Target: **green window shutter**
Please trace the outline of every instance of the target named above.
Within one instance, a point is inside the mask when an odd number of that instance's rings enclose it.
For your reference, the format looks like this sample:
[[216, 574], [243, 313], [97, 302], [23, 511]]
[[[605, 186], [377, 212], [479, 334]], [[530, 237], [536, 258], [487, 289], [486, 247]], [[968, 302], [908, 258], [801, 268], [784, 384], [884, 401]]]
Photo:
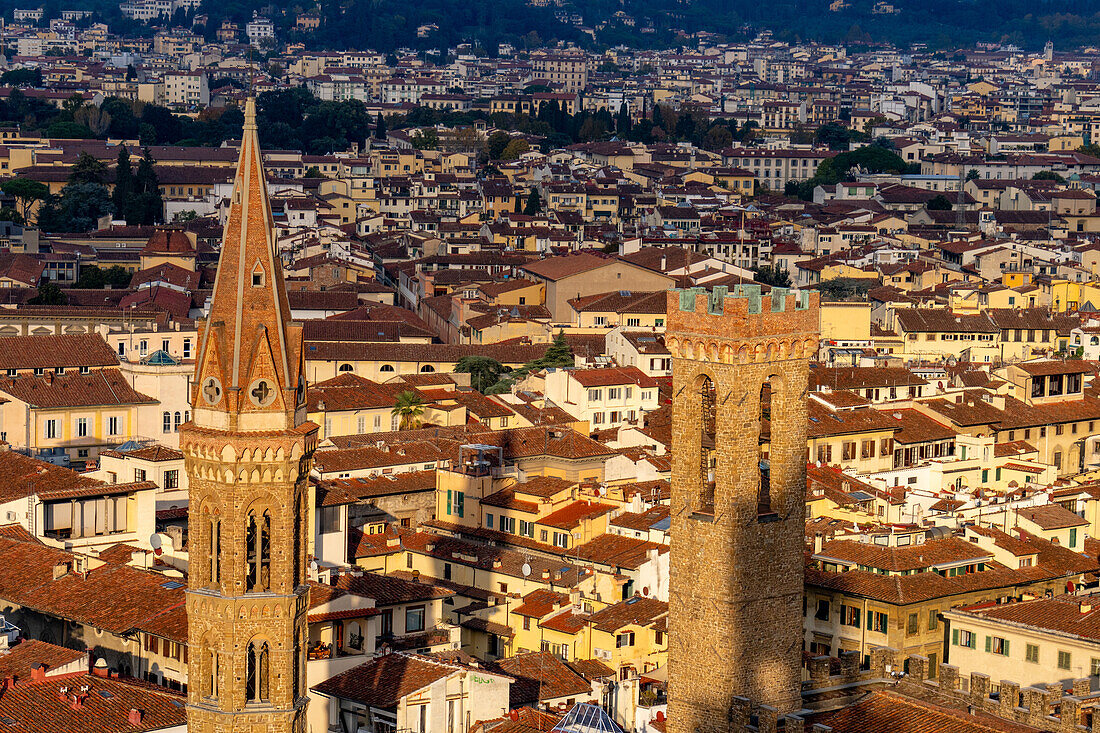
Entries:
[[982, 483], [986, 483], [988, 480], [988, 471], [987, 469], [983, 469], [981, 473], [981, 479]]
[[456, 492], [457, 506], [456, 513], [460, 518], [464, 516], [464, 492]]
[[1001, 474], [1002, 470], [999, 466], [996, 470], [996, 479], [998, 482], [1001, 478]]
[[959, 631], [957, 628], [952, 630], [952, 645], [957, 646], [959, 645]]
[[452, 490], [447, 490], [447, 514], [450, 515], [452, 514]]
[[866, 617], [866, 626], [867, 630], [872, 630], [873, 626], [874, 612], [868, 610]]
[[1007, 657], [1010, 656], [1010, 649], [1009, 640], [1003, 640], [1003, 655]]

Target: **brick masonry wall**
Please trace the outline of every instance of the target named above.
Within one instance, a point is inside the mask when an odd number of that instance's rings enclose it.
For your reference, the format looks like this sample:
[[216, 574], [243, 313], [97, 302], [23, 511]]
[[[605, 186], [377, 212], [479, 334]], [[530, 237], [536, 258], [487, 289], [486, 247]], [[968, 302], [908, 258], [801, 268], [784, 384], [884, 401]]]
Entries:
[[[758, 313], [750, 313], [749, 297], [725, 297], [717, 309], [706, 293], [697, 293], [693, 310], [682, 310], [680, 293], [669, 293], [667, 341], [673, 354], [673, 455], [669, 662], [669, 733], [728, 731], [748, 705], [769, 705], [783, 715], [801, 709], [800, 687], [806, 432], [807, 420], [805, 401], [809, 357], [816, 347], [817, 299], [798, 309], [796, 296], [786, 296], [783, 312], [773, 312], [769, 297], [761, 298]], [[705, 376], [713, 382], [716, 411], [714, 498], [712, 511], [699, 498], [705, 478], [700, 460], [703, 406], [699, 387]], [[759, 515], [761, 390], [766, 382], [771, 385], [771, 441], [769, 454], [772, 513]]]

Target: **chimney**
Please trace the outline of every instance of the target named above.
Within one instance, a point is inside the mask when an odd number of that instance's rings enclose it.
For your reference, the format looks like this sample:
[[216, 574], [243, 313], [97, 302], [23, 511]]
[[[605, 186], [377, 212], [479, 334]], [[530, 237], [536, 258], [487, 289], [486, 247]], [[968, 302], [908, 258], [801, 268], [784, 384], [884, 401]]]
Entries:
[[40, 682], [45, 680], [46, 676], [46, 665], [42, 663], [36, 663], [31, 668], [31, 679], [35, 682]]
[[143, 712], [140, 710], [135, 708], [131, 708], [127, 717], [128, 723], [132, 726], [136, 726], [140, 725], [143, 717]]
[[7, 673], [5, 677], [3, 683], [3, 690], [6, 691], [12, 689], [15, 685], [15, 677], [11, 673]]
[[494, 558], [493, 561], [492, 565], [494, 569], [498, 569], [502, 567], [502, 562], [500, 558]]
[[550, 571], [548, 570], [543, 570], [541, 575], [543, 580], [549, 580], [550, 578]]

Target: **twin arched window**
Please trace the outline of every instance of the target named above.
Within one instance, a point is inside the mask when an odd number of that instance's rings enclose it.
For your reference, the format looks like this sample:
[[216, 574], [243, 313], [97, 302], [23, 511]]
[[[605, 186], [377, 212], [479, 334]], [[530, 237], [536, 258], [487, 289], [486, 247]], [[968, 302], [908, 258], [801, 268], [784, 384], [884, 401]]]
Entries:
[[246, 703], [258, 703], [267, 702], [270, 698], [270, 649], [268, 643], [262, 640], [254, 640], [249, 644], [247, 656], [246, 685]]
[[262, 592], [270, 589], [271, 585], [270, 573], [271, 567], [271, 515], [269, 510], [254, 510], [249, 512], [246, 527], [246, 592]]

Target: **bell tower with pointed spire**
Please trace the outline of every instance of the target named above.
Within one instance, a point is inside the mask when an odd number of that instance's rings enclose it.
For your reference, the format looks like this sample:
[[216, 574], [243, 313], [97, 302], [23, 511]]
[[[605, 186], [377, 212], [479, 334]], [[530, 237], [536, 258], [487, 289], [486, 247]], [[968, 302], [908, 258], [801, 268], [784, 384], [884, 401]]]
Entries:
[[192, 733], [236, 732], [303, 733], [306, 729], [306, 617], [309, 587], [305, 584], [307, 481], [319, 428], [306, 420], [302, 327], [291, 320], [280, 259], [275, 248], [272, 220], [257, 135], [255, 101], [247, 99], [243, 135], [210, 311], [199, 327], [199, 348], [191, 395], [192, 421], [181, 427], [181, 444], [190, 483], [189, 512], [189, 586], [187, 597], [189, 649], [188, 730]]

